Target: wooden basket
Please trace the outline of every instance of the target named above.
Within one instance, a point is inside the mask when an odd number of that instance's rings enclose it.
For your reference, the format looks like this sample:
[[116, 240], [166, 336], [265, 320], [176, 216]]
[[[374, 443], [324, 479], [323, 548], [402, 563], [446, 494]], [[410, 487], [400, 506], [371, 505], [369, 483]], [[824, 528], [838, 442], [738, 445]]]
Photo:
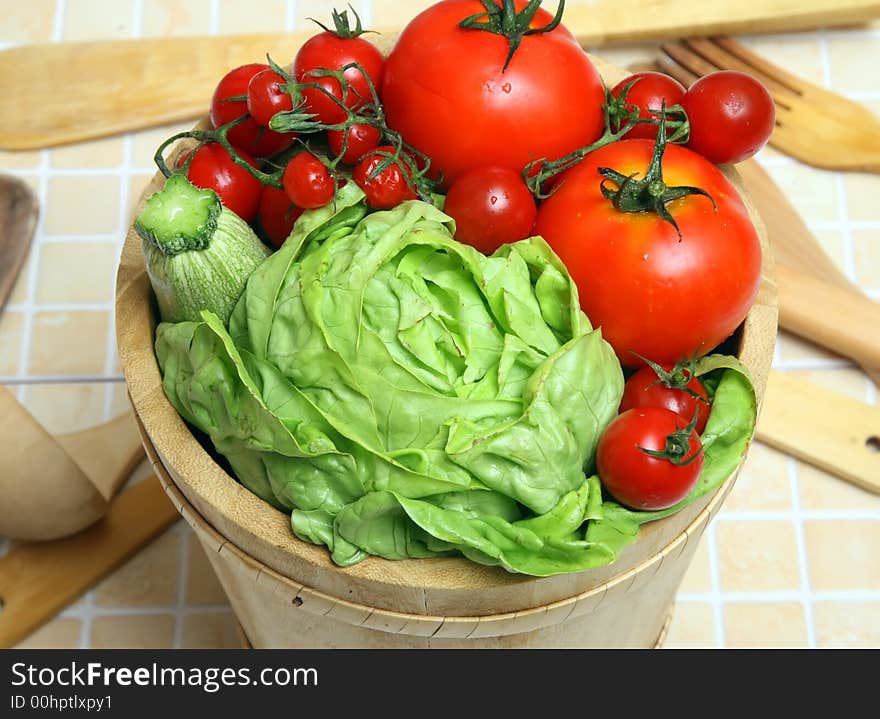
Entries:
[[[734, 481], [736, 473], [719, 488], [671, 517], [645, 525], [638, 540], [626, 548], [616, 562], [603, 568], [545, 578], [533, 578], [455, 558], [390, 561], [373, 557], [346, 569], [333, 565], [325, 548], [302, 542], [293, 535], [288, 516], [260, 500], [221, 468], [195, 437], [165, 397], [153, 348], [156, 313], [138, 236], [129, 229], [117, 277], [116, 316], [119, 355], [146, 449], [166, 490], [202, 542], [249, 641], [256, 647], [653, 647], [657, 642], [669, 617], [674, 596], [709, 519], [717, 512]], [[765, 261], [760, 295], [741, 328], [738, 356], [751, 371], [760, 403], [773, 356], [777, 322], [776, 299], [766, 232], [734, 169], [724, 171], [743, 197], [761, 238]], [[626, 74], [594, 58], [596, 65], [607, 84], [613, 85]], [[162, 185], [164, 179], [159, 172], [142, 194], [139, 206]]]

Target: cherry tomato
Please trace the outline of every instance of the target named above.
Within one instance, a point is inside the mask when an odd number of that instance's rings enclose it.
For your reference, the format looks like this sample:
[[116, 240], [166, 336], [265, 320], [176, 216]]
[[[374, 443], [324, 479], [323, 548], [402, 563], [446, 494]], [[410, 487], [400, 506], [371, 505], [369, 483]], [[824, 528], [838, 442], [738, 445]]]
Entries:
[[[690, 194], [665, 205], [681, 232], [654, 212], [622, 212], [603, 196], [598, 168], [607, 167], [636, 178], [643, 178], [654, 150], [652, 141], [640, 139], [615, 142], [589, 154], [583, 161], [562, 175], [555, 193], [541, 203], [534, 232], [545, 239], [565, 263], [578, 288], [582, 309], [615, 349], [623, 366], [641, 366], [634, 352], [660, 363], [673, 363], [683, 357], [706, 354], [731, 335], [745, 317], [756, 296], [760, 282], [762, 255], [758, 235], [736, 190], [718, 168], [698, 154], [678, 145], [667, 145], [662, 161], [663, 179], [667, 186], [688, 186], [701, 188], [710, 194], [715, 204], [707, 197]], [[606, 189], [616, 185], [605, 179]]]
[[648, 366], [638, 370], [626, 381], [620, 407], [620, 413], [632, 408], [651, 407], [661, 407], [677, 413], [685, 422], [689, 422], [697, 415], [695, 430], [698, 435], [702, 435], [708, 420], [710, 405], [707, 392], [701, 380], [697, 377], [691, 376], [689, 370], [679, 364], [674, 366], [668, 364], [661, 369], [660, 376], [655, 368]]
[[[524, 35], [505, 70], [510, 44], [507, 37], [480, 29], [462, 28], [458, 24], [467, 18], [486, 14], [486, 6], [479, 0], [445, 0], [429, 6], [404, 28], [386, 62], [382, 97], [388, 125], [401, 133], [406, 142], [432, 158], [431, 173], [436, 178], [441, 171], [447, 189], [463, 170], [480, 165], [504, 166], [520, 173], [528, 162], [543, 158], [556, 159], [595, 141], [603, 131], [604, 90], [599, 74], [572, 34], [562, 24], [549, 32]], [[549, 25], [553, 16], [539, 8], [528, 25], [532, 30]], [[520, 12], [527, 3], [517, 0], [514, 7]]]
[[309, 152], [301, 152], [293, 157], [286, 167], [282, 177], [282, 184], [289, 199], [300, 208], [309, 209], [321, 207], [329, 203], [333, 198], [335, 190], [333, 178], [327, 166], [318, 158]]
[[282, 89], [286, 83], [285, 79], [273, 70], [269, 69], [260, 71], [252, 77], [248, 85], [247, 96], [247, 109], [254, 121], [264, 127], [269, 129], [269, 122], [274, 115], [279, 112], [292, 110], [293, 104], [291, 95]]
[[258, 218], [260, 226], [273, 246], [280, 248], [289, 235], [298, 217], [302, 214], [303, 210], [292, 203], [284, 190], [269, 186], [265, 186], [259, 207]]
[[345, 37], [333, 31], [326, 31], [312, 37], [300, 48], [293, 62], [293, 75], [297, 82], [318, 84], [323, 90], [308, 87], [302, 91], [307, 111], [316, 114], [318, 121], [327, 124], [335, 124], [346, 120], [347, 113], [328, 93], [352, 110], [372, 101], [369, 83], [360, 70], [354, 67], [345, 70], [344, 75], [348, 85], [345, 98], [339, 81], [331, 76], [322, 77], [311, 74], [315, 70], [323, 69], [337, 71], [349, 64], [358, 63], [379, 93], [381, 86], [385, 61], [380, 51], [370, 42], [358, 36]]
[[[633, 509], [650, 511], [668, 508], [683, 500], [698, 481], [703, 462], [700, 440], [696, 433], [688, 430], [687, 423], [677, 414], [664, 408], [646, 407], [626, 411], [614, 419], [603, 432], [597, 447], [597, 470], [602, 484], [617, 501]], [[649, 452], [666, 453], [672, 458], [654, 456]]]
[[[342, 154], [341, 161], [346, 164], [353, 165], [368, 152], [376, 148], [381, 140], [381, 134], [379, 130], [371, 125], [361, 124], [352, 124], [347, 131], [331, 130], [327, 132], [328, 144], [333, 155], [338, 157]], [[343, 139], [347, 134], [347, 147], [343, 155]]]
[[[652, 110], [658, 112], [662, 109], [664, 102], [667, 108], [682, 102], [686, 91], [683, 85], [673, 78], [663, 73], [646, 71], [633, 74], [619, 83], [610, 92], [615, 97], [619, 97], [624, 88], [635, 80], [626, 97], [627, 104], [640, 108], [639, 118], [644, 119], [656, 117], [647, 111]], [[626, 135], [627, 138], [646, 138], [652, 140], [656, 138], [658, 128], [656, 124], [636, 124]]]
[[373, 152], [369, 153], [362, 158], [355, 167], [352, 174], [352, 178], [365, 192], [367, 205], [374, 209], [390, 209], [407, 200], [417, 199], [417, 193], [409, 186], [410, 170], [405, 166], [401, 167], [401, 161], [394, 161], [374, 178], [369, 179], [374, 170], [387, 158], [379, 152], [394, 153], [394, 148], [390, 146], [380, 146]]
[[[218, 143], [212, 142], [201, 145], [196, 151], [187, 169], [187, 177], [191, 183], [197, 187], [214, 190], [224, 206], [236, 213], [243, 221], [250, 223], [256, 217], [264, 185], [245, 169], [236, 164], [223, 146]], [[240, 155], [252, 166], [257, 167], [255, 160], [239, 150]], [[188, 159], [188, 154], [183, 156], [179, 162], [180, 165]]]
[[517, 241], [528, 237], [534, 225], [537, 213], [534, 197], [528, 189], [521, 175], [506, 167], [481, 166], [463, 171], [452, 184], [447, 195], [444, 211], [456, 221], [455, 238], [459, 241], [473, 246], [485, 254], [490, 254], [503, 244]]
[[773, 100], [765, 86], [749, 75], [735, 71], [718, 71], [698, 79], [688, 90], [682, 102], [690, 121], [690, 138], [686, 146], [717, 164], [737, 163], [752, 156], [765, 146], [775, 128], [775, 108]]
[[[227, 98], [247, 95], [250, 81], [257, 74], [270, 68], [265, 64], [254, 63], [235, 68], [222, 78], [213, 95], [210, 111], [210, 119], [214, 129], [244, 115], [248, 112], [246, 100], [229, 101]], [[263, 127], [252, 118], [248, 118], [228, 131], [227, 139], [232, 146], [256, 157], [270, 157], [282, 151], [292, 143], [295, 135], [278, 133]]]

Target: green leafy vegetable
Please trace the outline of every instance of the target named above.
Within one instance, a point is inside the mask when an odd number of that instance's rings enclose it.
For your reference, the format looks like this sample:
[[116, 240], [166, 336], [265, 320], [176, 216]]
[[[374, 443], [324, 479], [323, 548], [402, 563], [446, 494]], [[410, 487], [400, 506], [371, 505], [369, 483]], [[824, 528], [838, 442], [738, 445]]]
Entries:
[[[155, 344], [168, 398], [187, 421], [207, 434], [243, 484], [272, 505], [291, 512], [292, 530], [302, 539], [327, 546], [336, 564], [350, 565], [371, 554], [391, 559], [458, 554], [512, 571], [541, 576], [599, 566], [613, 561], [647, 518], [603, 500], [600, 480], [591, 474], [598, 437], [617, 412], [623, 388], [623, 374], [614, 353], [580, 310], [576, 290], [563, 265], [539, 237], [506, 246], [488, 258], [452, 239], [452, 221], [437, 208], [417, 200], [387, 211], [367, 214], [361, 190], [351, 182], [338, 193], [335, 204], [302, 214], [286, 244], [252, 273], [227, 327], [209, 311], [199, 321], [159, 325]], [[706, 434], [706, 473], [699, 491], [708, 491], [735, 469], [754, 426], [754, 393], [738, 370], [722, 369]]]

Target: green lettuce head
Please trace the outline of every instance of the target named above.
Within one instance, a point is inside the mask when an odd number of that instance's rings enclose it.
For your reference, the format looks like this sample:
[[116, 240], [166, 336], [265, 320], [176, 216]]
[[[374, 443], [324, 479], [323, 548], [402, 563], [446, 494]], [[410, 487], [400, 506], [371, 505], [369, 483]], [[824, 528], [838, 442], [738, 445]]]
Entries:
[[601, 488], [595, 477], [589, 478], [599, 434], [617, 413], [624, 377], [613, 351], [580, 310], [576, 290], [562, 263], [539, 237], [504, 246], [489, 258], [453, 240], [453, 220], [431, 205], [417, 200], [368, 215], [360, 188], [348, 182], [332, 205], [302, 214], [286, 244], [253, 272], [226, 328], [207, 311], [203, 321], [159, 325], [155, 344], [168, 398], [187, 421], [208, 435], [243, 484], [275, 507], [291, 512], [292, 529], [301, 539], [328, 546], [336, 563], [347, 566], [371, 554], [391, 559], [457, 553], [518, 572], [543, 575], [607, 564], [633, 535], [628, 517], [619, 517], [620, 532], [602, 531], [602, 541], [587, 541], [585, 522], [602, 518]]

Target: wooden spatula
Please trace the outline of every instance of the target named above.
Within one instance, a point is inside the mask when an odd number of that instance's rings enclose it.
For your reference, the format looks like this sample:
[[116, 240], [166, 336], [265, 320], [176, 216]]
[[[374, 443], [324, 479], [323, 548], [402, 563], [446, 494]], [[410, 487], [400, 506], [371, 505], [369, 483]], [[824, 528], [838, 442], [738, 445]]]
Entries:
[[17, 178], [6, 175], [0, 175], [0, 314], [4, 308], [15, 282], [28, 254], [33, 238], [39, 210], [38, 201], [28, 186]]
[[108, 503], [145, 455], [133, 416], [129, 412], [109, 422], [84, 431], [56, 437], [50, 434], [17, 400], [7, 388], [0, 386], [0, 536], [30, 540], [50, 540], [71, 535], [98, 521], [108, 509]]
[[776, 261], [776, 274], [779, 292], [779, 324], [785, 329], [843, 355], [856, 360], [876, 383], [880, 386], [880, 306], [864, 295], [861, 290], [844, 275], [819, 244], [781, 190], [757, 161], [750, 160], [737, 166], [752, 199], [766, 226]]
[[17, 544], [0, 561], [0, 648], [8, 648], [18, 643], [157, 536], [180, 516], [165, 494], [157, 478], [151, 477], [125, 491], [113, 500], [107, 513], [100, 521], [75, 536], [50, 542]]
[[[283, 65], [289, 63], [302, 43], [315, 34], [312, 29], [294, 33], [158, 39], [26, 46], [0, 52], [0, 96], [15, 100], [0, 103], [0, 148], [17, 150], [48, 147], [205, 115], [212, 92], [222, 74], [236, 65], [263, 61], [267, 53]], [[880, 16], [880, 0], [768, 0], [756, 5], [753, 0], [726, 0], [722, 3], [659, 3], [654, 0], [595, 0], [588, 4], [568, 6], [563, 22], [585, 47], [616, 43], [711, 33], [761, 32], [803, 29], [864, 22]], [[384, 35], [393, 35], [398, 29], [384, 29]], [[401, 21], [416, 12], [401, 14]]]

